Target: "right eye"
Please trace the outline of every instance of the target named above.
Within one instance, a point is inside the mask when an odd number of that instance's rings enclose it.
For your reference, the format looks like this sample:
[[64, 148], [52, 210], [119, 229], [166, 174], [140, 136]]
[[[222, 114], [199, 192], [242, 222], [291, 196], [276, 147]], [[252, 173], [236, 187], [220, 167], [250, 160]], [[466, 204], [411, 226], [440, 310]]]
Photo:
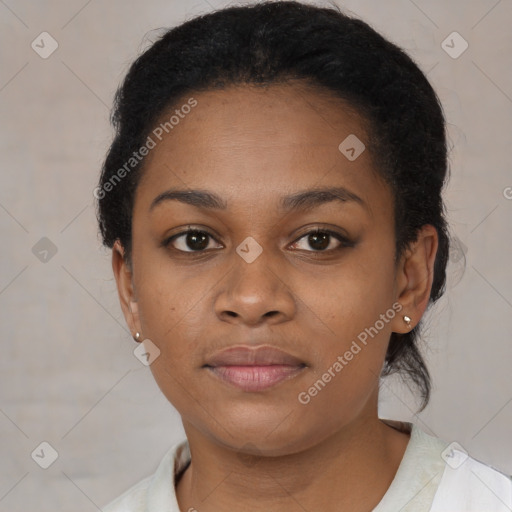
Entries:
[[215, 239], [212, 234], [204, 230], [192, 229], [188, 229], [172, 236], [164, 241], [163, 245], [167, 247], [172, 244], [174, 250], [191, 253], [203, 252], [207, 249], [212, 248], [208, 246], [210, 242]]

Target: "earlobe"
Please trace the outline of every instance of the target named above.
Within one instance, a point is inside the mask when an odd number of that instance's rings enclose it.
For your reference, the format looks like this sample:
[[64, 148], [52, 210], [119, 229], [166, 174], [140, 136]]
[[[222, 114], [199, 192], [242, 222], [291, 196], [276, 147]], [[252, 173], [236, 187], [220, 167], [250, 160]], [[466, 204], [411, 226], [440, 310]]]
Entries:
[[135, 334], [133, 334], [133, 337], [136, 342], [141, 342], [142, 340], [140, 332], [140, 324], [138, 308], [138, 304], [135, 300], [131, 300], [129, 304], [130, 309], [132, 317], [132, 319], [135, 331]]
[[112, 249], [112, 265], [113, 271], [116, 281], [117, 289], [121, 307], [126, 321], [134, 338], [136, 332], [141, 332], [138, 311], [138, 306], [135, 297], [132, 279], [132, 271], [125, 259], [125, 252], [120, 240], [116, 240]]
[[393, 332], [404, 333], [408, 332], [418, 324], [428, 304], [430, 296], [434, 274], [434, 266], [438, 245], [438, 236], [437, 231], [432, 225], [425, 225], [419, 230], [417, 238], [404, 252], [398, 267], [396, 280], [397, 286], [397, 299], [403, 307], [401, 316], [396, 318], [396, 323], [393, 327]]

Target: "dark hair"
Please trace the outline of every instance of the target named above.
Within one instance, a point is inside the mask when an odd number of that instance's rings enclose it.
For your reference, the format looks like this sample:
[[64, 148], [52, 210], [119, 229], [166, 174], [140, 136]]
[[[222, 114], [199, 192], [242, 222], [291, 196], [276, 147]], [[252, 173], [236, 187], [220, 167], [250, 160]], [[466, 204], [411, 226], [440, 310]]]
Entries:
[[[99, 186], [95, 191], [98, 221], [104, 245], [111, 248], [117, 238], [123, 244], [127, 261], [131, 261], [131, 225], [135, 191], [141, 175], [143, 159], [120, 178], [119, 171], [145, 142], [159, 118], [188, 93], [241, 84], [275, 84], [300, 79], [352, 105], [367, 125], [368, 149], [376, 163], [378, 173], [389, 184], [394, 196], [396, 247], [397, 261], [423, 225], [430, 224], [436, 228], [439, 237], [430, 302], [434, 302], [444, 293], [449, 245], [449, 239], [441, 194], [447, 174], [447, 154], [444, 117], [439, 99], [423, 73], [404, 51], [384, 38], [363, 21], [343, 14], [337, 7], [319, 7], [292, 1], [280, 1], [230, 7], [199, 16], [167, 31], [133, 62], [122, 84], [117, 91], [111, 120], [115, 130], [115, 137], [104, 162]], [[382, 376], [398, 372], [409, 377], [421, 394], [421, 410], [428, 404], [431, 387], [430, 376], [417, 345], [419, 324], [410, 333], [392, 333]]]

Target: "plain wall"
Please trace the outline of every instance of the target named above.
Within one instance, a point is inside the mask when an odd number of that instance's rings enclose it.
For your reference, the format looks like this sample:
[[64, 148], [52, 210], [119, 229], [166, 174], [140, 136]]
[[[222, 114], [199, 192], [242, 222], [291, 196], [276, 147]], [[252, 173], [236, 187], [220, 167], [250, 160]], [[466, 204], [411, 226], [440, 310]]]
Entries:
[[[184, 437], [179, 415], [161, 394], [150, 373], [133, 355], [135, 345], [122, 316], [111, 270], [110, 252], [101, 247], [94, 213], [93, 192], [110, 138], [109, 111], [116, 87], [133, 59], [152, 39], [151, 29], [172, 26], [228, 3], [214, 0], [193, 2], [171, 0], [39, 1], [20, 0], [0, 3], [0, 90], [1, 146], [0, 229], [1, 234], [0, 307], [2, 342], [0, 401], [0, 511], [55, 510], [94, 511], [155, 470], [166, 449]], [[510, 373], [512, 316], [511, 228], [512, 214], [512, 65], [512, 3], [492, 0], [464, 1], [348, 0], [337, 4], [364, 20], [407, 51], [427, 74], [443, 103], [449, 127], [451, 180], [446, 192], [448, 220], [461, 250], [453, 252], [446, 295], [426, 317], [425, 352], [435, 385], [429, 407], [418, 416], [412, 395], [394, 378], [383, 384], [380, 416], [416, 422], [428, 432], [449, 441], [456, 440], [475, 457], [512, 474], [512, 390]], [[45, 440], [58, 451], [58, 459], [45, 471], [35, 463], [30, 454]], [[40, 57], [30, 45], [43, 30], [49, 32], [60, 46], [47, 60]], [[459, 58], [449, 57], [440, 44], [455, 30], [470, 44]], [[32, 251], [44, 236], [50, 240], [58, 252], [43, 263]]]

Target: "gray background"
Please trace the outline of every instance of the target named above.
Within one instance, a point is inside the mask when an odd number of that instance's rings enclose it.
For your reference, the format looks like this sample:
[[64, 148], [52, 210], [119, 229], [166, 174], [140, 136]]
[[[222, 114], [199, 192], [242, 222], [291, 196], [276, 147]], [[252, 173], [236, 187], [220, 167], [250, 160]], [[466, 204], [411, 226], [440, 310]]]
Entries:
[[[0, 84], [1, 150], [0, 228], [2, 235], [0, 279], [0, 325], [2, 336], [0, 403], [0, 511], [57, 510], [94, 511], [154, 470], [163, 453], [183, 436], [179, 415], [160, 393], [149, 371], [132, 354], [135, 345], [122, 318], [111, 270], [109, 251], [102, 249], [97, 235], [92, 194], [111, 135], [108, 119], [113, 93], [132, 60], [156, 36], [152, 29], [174, 25], [228, 3], [220, 1], [134, 0], [52, 1], [0, 0]], [[449, 125], [451, 181], [446, 193], [449, 220], [455, 237], [447, 294], [426, 318], [426, 352], [435, 385], [430, 407], [417, 417], [412, 397], [396, 378], [383, 382], [381, 416], [415, 421], [425, 430], [449, 441], [456, 440], [474, 456], [512, 474], [511, 422], [512, 418], [512, 389], [510, 376], [512, 315], [512, 274], [510, 270], [512, 203], [511, 145], [512, 137], [511, 0], [449, 1], [391, 0], [384, 2], [353, 0], [338, 3], [408, 51], [427, 74], [442, 100]], [[45, 440], [58, 451], [58, 459], [45, 471], [35, 463], [30, 454]], [[440, 43], [455, 30], [470, 44], [467, 50], [456, 59], [447, 54]], [[43, 30], [49, 32], [60, 46], [44, 60], [30, 46]], [[37, 244], [45, 236], [58, 250], [45, 257]]]

